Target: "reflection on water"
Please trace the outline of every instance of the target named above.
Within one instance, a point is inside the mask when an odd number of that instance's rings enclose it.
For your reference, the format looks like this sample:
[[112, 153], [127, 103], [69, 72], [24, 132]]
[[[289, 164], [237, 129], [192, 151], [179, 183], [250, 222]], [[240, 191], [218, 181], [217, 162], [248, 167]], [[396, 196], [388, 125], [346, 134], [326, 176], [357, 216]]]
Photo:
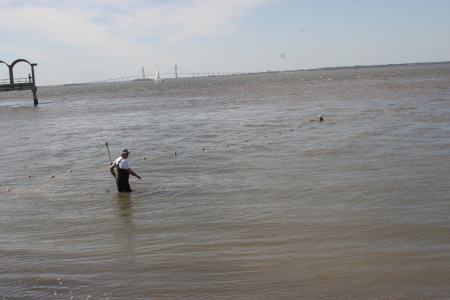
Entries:
[[120, 215], [124, 217], [128, 220], [128, 219], [130, 220], [126, 222], [131, 222], [132, 208], [132, 206], [131, 193], [127, 193], [126, 192], [122, 193], [117, 193], [117, 195], [118, 201], [117, 201], [120, 211]]
[[118, 244], [117, 246], [121, 248], [125, 255], [132, 256], [134, 252], [134, 243], [135, 235], [134, 237], [135, 230], [133, 222], [133, 204], [131, 198], [131, 193], [117, 193], [117, 214], [119, 218], [117, 220], [117, 229], [114, 231], [116, 235], [116, 239]]

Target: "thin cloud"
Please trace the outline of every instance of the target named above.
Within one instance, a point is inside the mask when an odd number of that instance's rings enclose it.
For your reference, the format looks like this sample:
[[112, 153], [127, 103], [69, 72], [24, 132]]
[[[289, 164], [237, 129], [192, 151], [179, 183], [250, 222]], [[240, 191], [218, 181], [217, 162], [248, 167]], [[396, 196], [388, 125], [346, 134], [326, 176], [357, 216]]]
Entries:
[[198, 0], [196, 1], [170, 2], [157, 5], [152, 5], [141, 7], [128, 13], [117, 17], [117, 24], [120, 29], [124, 31], [130, 31], [133, 29], [140, 33], [149, 36], [159, 36], [166, 42], [172, 44], [178, 43], [191, 38], [219, 35], [225, 35], [230, 34], [238, 30], [235, 21], [251, 13], [251, 10], [261, 5], [280, 0], [230, 0], [226, 1], [208, 0]]
[[38, 34], [43, 38], [60, 45], [87, 47], [99, 46], [109, 44], [116, 46], [124, 41], [137, 40], [144, 41], [154, 39], [159, 39], [171, 44], [178, 43], [191, 38], [209, 36], [230, 34], [238, 30], [234, 21], [250, 13], [252, 9], [263, 4], [280, 0], [229, 0], [225, 1], [211, 0], [176, 1], [151, 4], [141, 1], [128, 1], [104, 0], [92, 2], [86, 1], [80, 1], [64, 3], [53, 1], [36, 1], [31, 4], [27, 3], [19, 4], [1, 0], [3, 5], [0, 10], [0, 27]]
[[107, 28], [91, 23], [88, 20], [92, 18], [92, 14], [82, 11], [68, 13], [56, 8], [34, 7], [25, 7], [23, 8], [14, 8], [5, 10], [0, 17], [0, 25], [5, 27], [14, 28], [26, 32], [30, 32], [48, 40], [63, 45], [86, 46], [96, 44], [95, 36], [100, 36], [105, 37]]

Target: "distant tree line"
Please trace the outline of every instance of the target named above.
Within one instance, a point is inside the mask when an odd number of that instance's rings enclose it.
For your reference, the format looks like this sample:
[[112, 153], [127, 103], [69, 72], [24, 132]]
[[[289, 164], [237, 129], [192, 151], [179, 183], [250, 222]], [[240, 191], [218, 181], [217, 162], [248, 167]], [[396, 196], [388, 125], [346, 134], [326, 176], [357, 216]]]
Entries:
[[366, 68], [387, 67], [405, 66], [418, 65], [440, 64], [446, 64], [450, 63], [450, 61], [446, 61], [442, 62], [421, 62], [411, 63], [393, 64], [373, 65], [364, 65], [346, 66], [328, 67], [313, 69], [309, 69], [312, 70], [321, 70], [342, 69], [351, 69]]

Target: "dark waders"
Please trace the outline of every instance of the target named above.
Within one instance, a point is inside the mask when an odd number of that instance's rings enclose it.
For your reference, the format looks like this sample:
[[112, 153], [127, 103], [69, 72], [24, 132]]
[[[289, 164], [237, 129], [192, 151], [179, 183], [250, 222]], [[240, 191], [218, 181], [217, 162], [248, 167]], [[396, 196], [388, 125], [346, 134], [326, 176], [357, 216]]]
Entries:
[[117, 165], [117, 172], [116, 181], [119, 193], [120, 192], [124, 192], [124, 191], [128, 192], [132, 192], [132, 191], [129, 184], [129, 174], [127, 170], [123, 169], [120, 168], [120, 164], [121, 160], [120, 160]]

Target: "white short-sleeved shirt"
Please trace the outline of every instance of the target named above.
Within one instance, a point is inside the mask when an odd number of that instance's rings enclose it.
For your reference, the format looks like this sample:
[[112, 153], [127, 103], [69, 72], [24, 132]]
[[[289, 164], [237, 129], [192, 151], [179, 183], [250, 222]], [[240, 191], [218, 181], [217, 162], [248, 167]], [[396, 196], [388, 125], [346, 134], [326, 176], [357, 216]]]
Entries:
[[[126, 161], [127, 160], [121, 157], [119, 157], [114, 161], [112, 166], [116, 167], [119, 163], [119, 168], [122, 169], [128, 169], [130, 168], [128, 162]], [[120, 164], [119, 162], [120, 160]]]

